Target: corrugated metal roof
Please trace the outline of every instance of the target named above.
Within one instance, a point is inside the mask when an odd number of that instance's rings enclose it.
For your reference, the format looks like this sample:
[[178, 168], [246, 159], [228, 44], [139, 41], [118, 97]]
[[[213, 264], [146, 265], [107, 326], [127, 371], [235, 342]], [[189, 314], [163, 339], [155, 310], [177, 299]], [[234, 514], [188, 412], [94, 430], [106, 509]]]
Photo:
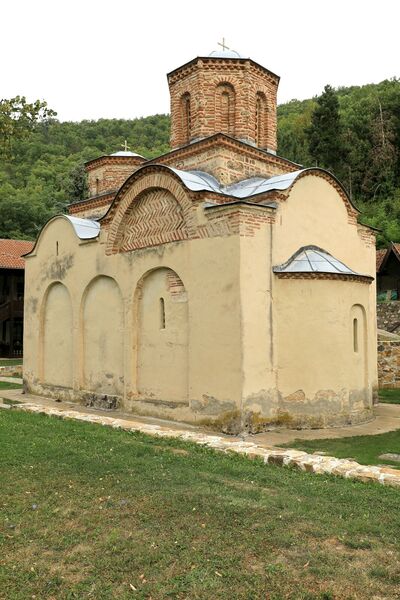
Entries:
[[273, 271], [277, 273], [310, 273], [314, 272], [323, 273], [331, 273], [345, 275], [361, 275], [352, 270], [343, 263], [324, 250], [313, 245], [300, 248], [285, 264], [273, 267]]
[[0, 239], [0, 268], [15, 269], [24, 269], [25, 265], [25, 262], [22, 256], [31, 251], [34, 245], [34, 242], [22, 240]]

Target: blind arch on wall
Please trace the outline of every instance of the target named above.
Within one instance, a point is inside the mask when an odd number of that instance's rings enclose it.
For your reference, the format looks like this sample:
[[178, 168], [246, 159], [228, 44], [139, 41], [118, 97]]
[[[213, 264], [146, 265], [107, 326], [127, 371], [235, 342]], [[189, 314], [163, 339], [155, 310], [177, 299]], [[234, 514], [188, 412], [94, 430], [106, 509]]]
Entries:
[[216, 87], [215, 106], [215, 125], [216, 133], [220, 132], [231, 136], [235, 135], [236, 102], [236, 96], [234, 87], [230, 83], [222, 82]]
[[261, 148], [267, 148], [268, 144], [268, 107], [266, 95], [262, 92], [257, 92], [256, 97], [256, 104], [255, 127], [255, 135], [256, 145]]

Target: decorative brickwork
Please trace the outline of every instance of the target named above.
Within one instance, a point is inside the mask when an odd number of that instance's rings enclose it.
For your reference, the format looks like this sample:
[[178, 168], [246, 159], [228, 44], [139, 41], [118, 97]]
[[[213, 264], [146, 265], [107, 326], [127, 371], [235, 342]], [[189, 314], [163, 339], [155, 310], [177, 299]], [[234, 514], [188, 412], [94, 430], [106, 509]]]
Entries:
[[[189, 142], [210, 136], [219, 132], [228, 133], [236, 138], [275, 152], [277, 147], [276, 105], [279, 77], [249, 59], [230, 59], [211, 57], [196, 59], [174, 71], [168, 75], [171, 99], [171, 147], [175, 149]], [[190, 131], [187, 137], [187, 118], [182, 116], [182, 110], [187, 111], [187, 97], [190, 97]]]
[[162, 189], [158, 189], [145, 192], [137, 198], [125, 215], [122, 226], [115, 241], [120, 253], [173, 241], [187, 239], [187, 231], [181, 207], [170, 193]]
[[230, 184], [250, 177], [259, 176], [267, 177], [299, 170], [301, 166], [286, 159], [267, 152], [223, 134], [216, 135], [175, 150], [150, 161], [146, 164], [161, 164], [171, 166], [183, 170], [202, 170], [214, 176], [223, 184]]
[[147, 160], [139, 155], [129, 156], [115, 156], [111, 155], [101, 157], [85, 163], [85, 169], [88, 175], [89, 197], [92, 198], [118, 189], [128, 177], [140, 167]]
[[[174, 241], [181, 240], [196, 236], [196, 222], [191, 200], [182, 183], [170, 170], [164, 170], [160, 167], [151, 167], [138, 173], [137, 178], [133, 175], [122, 187], [109, 211], [102, 222], [110, 223], [106, 252], [108, 254]], [[135, 240], [135, 234], [143, 237]], [[133, 226], [133, 233], [128, 229]]]
[[100, 218], [104, 216], [116, 195], [117, 191], [116, 189], [115, 191], [85, 200], [68, 205], [68, 214], [83, 218]]
[[303, 273], [299, 272], [275, 272], [274, 274], [281, 279], [303, 279], [318, 280], [316, 279], [325, 280], [334, 280], [351, 281], [369, 284], [373, 281], [373, 277], [361, 275], [349, 275], [333, 273], [313, 272], [307, 272]]
[[171, 298], [176, 301], [180, 300], [185, 301], [187, 300], [187, 294], [183, 283], [179, 276], [173, 271], [169, 269], [167, 273], [167, 282], [168, 290], [171, 295]]
[[270, 224], [275, 222], [275, 218], [274, 209], [255, 205], [251, 206], [241, 203], [234, 203], [232, 204], [223, 204], [219, 206], [207, 209], [207, 224], [198, 226], [198, 233], [201, 238], [237, 235], [244, 237], [252, 237], [266, 224]]

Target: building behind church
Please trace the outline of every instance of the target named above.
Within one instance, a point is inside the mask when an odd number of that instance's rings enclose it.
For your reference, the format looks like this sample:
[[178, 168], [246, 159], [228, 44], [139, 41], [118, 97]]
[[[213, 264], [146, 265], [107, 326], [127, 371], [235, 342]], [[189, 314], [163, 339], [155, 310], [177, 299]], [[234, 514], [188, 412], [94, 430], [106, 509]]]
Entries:
[[190, 61], [167, 75], [171, 98], [171, 151], [151, 161], [126, 150], [88, 162], [89, 198], [70, 205], [68, 215], [55, 216], [44, 227], [26, 262], [25, 356], [24, 383], [29, 392], [101, 407], [120, 407], [133, 413], [215, 426], [227, 431], [258, 431], [277, 423], [300, 427], [321, 427], [356, 423], [370, 418], [377, 382], [376, 359], [375, 237], [372, 230], [358, 221], [358, 213], [341, 184], [330, 173], [318, 168], [306, 169], [277, 155], [276, 101], [279, 77], [253, 60], [226, 50]]

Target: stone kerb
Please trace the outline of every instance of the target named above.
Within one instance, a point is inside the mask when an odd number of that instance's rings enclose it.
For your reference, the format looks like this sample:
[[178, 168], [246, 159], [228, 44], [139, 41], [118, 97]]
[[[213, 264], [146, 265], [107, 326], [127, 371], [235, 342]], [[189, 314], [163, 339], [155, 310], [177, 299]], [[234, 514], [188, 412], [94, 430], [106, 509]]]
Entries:
[[318, 474], [326, 474], [338, 476], [363, 482], [373, 482], [392, 487], [400, 487], [400, 472], [393, 468], [363, 465], [349, 459], [339, 459], [331, 456], [319, 455], [312, 455], [300, 450], [266, 447], [262, 447], [253, 442], [232, 440], [228, 438], [199, 431], [193, 431], [177, 428], [169, 429], [167, 425], [163, 426], [131, 420], [85, 413], [74, 410], [66, 410], [30, 403], [25, 403], [11, 408], [15, 410], [21, 410], [36, 413], [42, 413], [59, 418], [80, 420], [130, 432], [139, 431], [148, 435], [171, 438], [177, 438], [187, 441], [204, 445], [218, 451], [233, 452], [244, 455], [251, 459], [256, 458], [262, 459], [264, 463], [296, 468], [302, 471]]

